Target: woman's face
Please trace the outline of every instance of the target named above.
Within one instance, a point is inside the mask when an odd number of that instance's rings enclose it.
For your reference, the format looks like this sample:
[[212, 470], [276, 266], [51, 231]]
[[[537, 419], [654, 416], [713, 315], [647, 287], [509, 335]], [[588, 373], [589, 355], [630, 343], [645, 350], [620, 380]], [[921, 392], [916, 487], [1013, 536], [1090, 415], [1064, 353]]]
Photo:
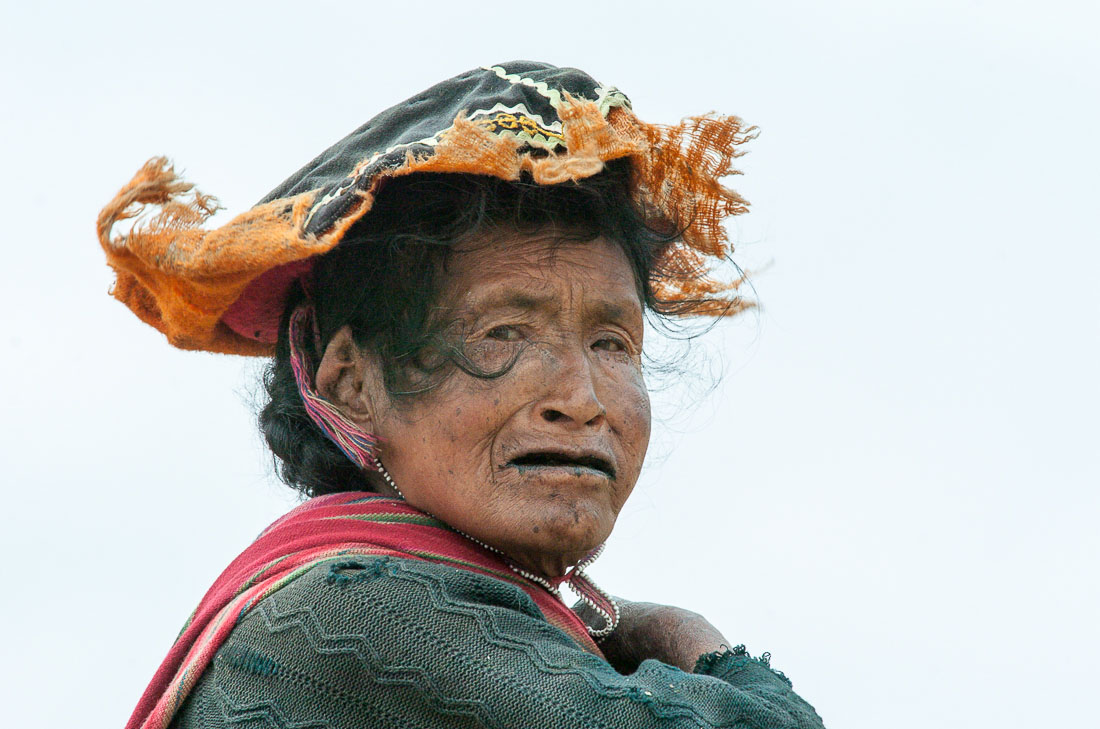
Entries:
[[514, 366], [500, 377], [484, 379], [457, 372], [427, 394], [394, 402], [385, 391], [377, 363], [361, 353], [364, 426], [382, 439], [381, 460], [409, 503], [505, 553], [525, 567], [551, 577], [559, 575], [607, 538], [638, 477], [650, 435], [650, 404], [641, 369], [643, 314], [631, 268], [619, 246], [599, 238], [589, 242], [562, 242], [551, 235], [515, 235], [454, 251], [443, 275], [438, 315], [464, 337], [467, 356], [483, 369], [494, 370], [515, 358]]

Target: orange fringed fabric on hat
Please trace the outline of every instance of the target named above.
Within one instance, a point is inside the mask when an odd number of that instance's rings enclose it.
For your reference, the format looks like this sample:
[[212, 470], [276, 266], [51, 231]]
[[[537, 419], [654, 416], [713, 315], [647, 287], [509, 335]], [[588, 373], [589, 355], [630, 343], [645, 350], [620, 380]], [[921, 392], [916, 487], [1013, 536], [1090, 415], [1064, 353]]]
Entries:
[[[172, 344], [180, 348], [263, 356], [272, 352], [270, 344], [242, 337], [221, 322], [221, 317], [253, 279], [269, 269], [329, 250], [334, 242], [303, 238], [299, 233], [301, 220], [312, 196], [305, 194], [294, 200], [266, 203], [240, 215], [221, 228], [208, 231], [200, 227], [217, 208], [213, 198], [194, 191], [192, 185], [179, 179], [163, 157], [150, 160], [100, 214], [97, 230], [108, 261], [117, 274], [112, 294], [137, 314], [139, 318], [165, 334]], [[128, 234], [109, 238], [114, 223], [140, 215], [146, 205], [160, 205], [160, 212]]]
[[[684, 231], [681, 240], [667, 249], [661, 270], [673, 274], [659, 284], [660, 300], [683, 303], [681, 314], [731, 315], [751, 305], [734, 295], [740, 279], [725, 283], [710, 276], [711, 268], [726, 258], [731, 250], [721, 221], [746, 210], [748, 202], [720, 183], [723, 176], [738, 173], [732, 166], [741, 144], [756, 134], [736, 117], [710, 115], [690, 118], [675, 126], [649, 125], [637, 119], [623, 93], [600, 85], [581, 72], [526, 61], [474, 70], [448, 80], [375, 117], [283, 183], [256, 206], [213, 231], [201, 227], [218, 208], [217, 202], [178, 177], [165, 158], [152, 158], [100, 213], [96, 230], [110, 266], [117, 272], [113, 295], [179, 348], [248, 355], [272, 355], [285, 297], [295, 279], [309, 272], [312, 258], [337, 246], [348, 228], [368, 212], [381, 183], [387, 178], [418, 172], [474, 173], [517, 181], [525, 172], [538, 184], [560, 184], [596, 175], [608, 160], [630, 157], [636, 198]], [[134, 218], [142, 218], [127, 234], [113, 233], [114, 224]], [[424, 137], [425, 121], [436, 121], [436, 133]]]

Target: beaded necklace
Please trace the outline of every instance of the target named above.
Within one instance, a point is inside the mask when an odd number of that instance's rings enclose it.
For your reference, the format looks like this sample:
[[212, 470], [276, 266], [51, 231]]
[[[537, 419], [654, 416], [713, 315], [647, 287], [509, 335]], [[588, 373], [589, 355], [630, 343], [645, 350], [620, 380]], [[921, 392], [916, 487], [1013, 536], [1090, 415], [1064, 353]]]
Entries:
[[[504, 552], [481, 541], [460, 530], [450, 527], [457, 533], [486, 550], [496, 554], [501, 557], [516, 574], [543, 587], [558, 599], [562, 600], [560, 586], [562, 582], [569, 585], [583, 602], [604, 620], [604, 627], [597, 629], [586, 624], [586, 628], [591, 636], [597, 640], [611, 635], [617, 627], [621, 616], [620, 606], [608, 593], [598, 586], [583, 571], [598, 559], [606, 545], [601, 544], [570, 570], [567, 575], [556, 583], [522, 568], [515, 564]], [[373, 460], [377, 470], [385, 481], [402, 500], [408, 501], [376, 455]], [[610, 612], [598, 604], [587, 594], [589, 587], [607, 601], [611, 608]]]

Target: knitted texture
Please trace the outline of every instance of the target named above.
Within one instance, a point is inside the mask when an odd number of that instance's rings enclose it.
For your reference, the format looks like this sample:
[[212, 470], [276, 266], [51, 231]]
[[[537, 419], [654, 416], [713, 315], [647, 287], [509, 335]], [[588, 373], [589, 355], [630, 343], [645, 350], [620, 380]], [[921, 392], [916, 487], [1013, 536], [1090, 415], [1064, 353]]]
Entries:
[[387, 557], [362, 556], [318, 564], [292, 584], [264, 599], [235, 629], [171, 726], [177, 729], [228, 729], [232, 727], [522, 727], [526, 729], [626, 729], [660, 727], [741, 727], [759, 729], [822, 728], [815, 710], [791, 691], [790, 683], [763, 663], [735, 650], [703, 658], [693, 675], [654, 660], [645, 661], [633, 675], [621, 676], [599, 657], [585, 651], [545, 619], [528, 594], [513, 584], [444, 565]]
[[[527, 594], [546, 620], [572, 639], [580, 649], [602, 656], [581, 619], [562, 602], [560, 595], [516, 573], [503, 558], [402, 501], [360, 492], [347, 492], [312, 498], [272, 524], [223, 572], [208, 591], [158, 669], [131, 716], [127, 729], [162, 729], [168, 725], [227, 638], [261, 601], [290, 585], [320, 562], [364, 554], [396, 556], [445, 563], [461, 570], [473, 570], [497, 580], [514, 583]], [[571, 585], [586, 579], [578, 567], [558, 580], [569, 579]]]

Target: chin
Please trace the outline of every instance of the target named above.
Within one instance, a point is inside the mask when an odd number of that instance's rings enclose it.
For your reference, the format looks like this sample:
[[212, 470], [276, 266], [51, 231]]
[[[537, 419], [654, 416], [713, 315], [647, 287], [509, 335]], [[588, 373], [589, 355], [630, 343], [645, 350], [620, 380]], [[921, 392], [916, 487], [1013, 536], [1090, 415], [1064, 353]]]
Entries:
[[540, 508], [522, 509], [529, 514], [538, 513], [538, 518], [528, 519], [511, 530], [518, 538], [512, 539], [506, 552], [519, 563], [532, 567], [549, 576], [560, 576], [608, 538], [614, 525], [615, 515], [606, 507], [599, 508], [589, 505], [556, 501], [549, 507], [542, 504]]

